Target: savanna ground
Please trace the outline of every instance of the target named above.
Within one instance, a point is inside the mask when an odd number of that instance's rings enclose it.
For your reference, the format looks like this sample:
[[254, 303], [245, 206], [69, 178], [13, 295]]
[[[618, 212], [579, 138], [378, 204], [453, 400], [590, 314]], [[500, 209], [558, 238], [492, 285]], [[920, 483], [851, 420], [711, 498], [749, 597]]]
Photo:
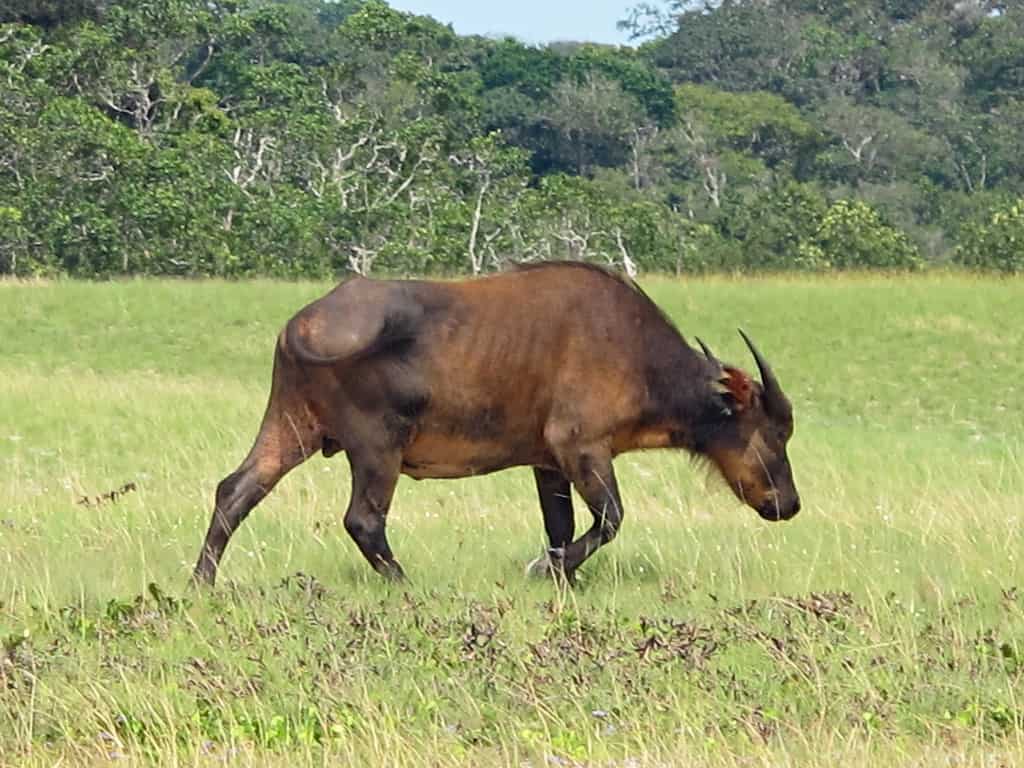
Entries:
[[316, 457], [287, 477], [233, 538], [214, 594], [190, 594], [185, 584], [207, 526], [214, 486], [245, 456], [263, 411], [276, 332], [291, 312], [326, 289], [322, 284], [171, 282], [0, 284], [0, 764], [302, 765], [459, 766], [859, 765], [1010, 766], [1024, 763], [1024, 551], [1024, 282], [942, 277], [649, 281], [644, 285], [687, 335], [701, 334], [722, 358], [754, 368], [734, 328], [746, 328], [766, 353], [793, 399], [798, 427], [790, 451], [805, 509], [790, 523], [769, 525], [736, 502], [702, 467], [674, 453], [631, 454], [617, 460], [627, 517], [620, 538], [586, 565], [573, 592], [525, 579], [522, 566], [542, 549], [542, 526], [528, 469], [463, 481], [401, 481], [390, 520], [390, 538], [412, 582], [390, 587], [371, 573], [341, 527], [349, 484], [345, 459]]

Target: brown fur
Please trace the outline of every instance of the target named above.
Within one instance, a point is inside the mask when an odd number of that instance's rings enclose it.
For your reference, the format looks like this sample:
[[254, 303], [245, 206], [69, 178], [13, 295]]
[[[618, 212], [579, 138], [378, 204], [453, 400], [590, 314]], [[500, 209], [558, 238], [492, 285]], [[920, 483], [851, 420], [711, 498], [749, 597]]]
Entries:
[[[553, 556], [547, 565], [570, 577], [581, 562], [616, 534], [623, 514], [611, 462], [615, 455], [637, 449], [678, 447], [711, 459], [737, 494], [769, 520], [790, 517], [799, 507], [784, 449], [793, 425], [782, 391], [768, 393], [744, 372], [693, 351], [657, 306], [633, 284], [595, 267], [569, 262], [525, 268], [495, 276], [460, 282], [348, 280], [292, 318], [278, 339], [270, 399], [258, 437], [247, 459], [218, 486], [214, 516], [195, 573], [196, 580], [212, 582], [228, 538], [254, 506], [283, 475], [314, 452], [346, 452], [353, 472], [353, 493], [344, 523], [367, 559], [381, 574], [402, 575], [385, 537], [384, 522], [399, 473], [416, 478], [457, 478], [523, 465], [534, 467]], [[582, 495], [595, 519], [590, 530], [574, 542], [569, 483]]]

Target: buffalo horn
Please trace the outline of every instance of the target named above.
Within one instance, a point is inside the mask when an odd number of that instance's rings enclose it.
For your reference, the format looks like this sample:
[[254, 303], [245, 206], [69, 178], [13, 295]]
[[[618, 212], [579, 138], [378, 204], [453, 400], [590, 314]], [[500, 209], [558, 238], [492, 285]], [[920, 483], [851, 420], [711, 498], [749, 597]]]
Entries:
[[698, 337], [694, 337], [700, 346], [707, 359], [720, 365], [720, 362], [710, 350], [706, 344]]
[[784, 406], [787, 402], [779, 384], [770, 366], [747, 335], [741, 328], [737, 330], [747, 345], [755, 360], [760, 372], [765, 400], [770, 409], [774, 405]]

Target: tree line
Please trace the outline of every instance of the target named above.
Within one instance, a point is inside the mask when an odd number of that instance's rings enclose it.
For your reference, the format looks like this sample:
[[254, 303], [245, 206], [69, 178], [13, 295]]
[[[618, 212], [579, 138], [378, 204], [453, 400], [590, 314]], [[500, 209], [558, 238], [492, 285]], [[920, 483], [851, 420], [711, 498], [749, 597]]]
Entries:
[[0, 274], [102, 277], [121, 275], [326, 276], [344, 272], [442, 274], [492, 271], [507, 262], [576, 257], [635, 271], [689, 272], [866, 268], [913, 269], [946, 264], [1013, 272], [1024, 267], [1024, 6], [989, 0], [731, 0], [697, 5], [679, 0], [624, 10], [621, 24], [643, 42], [632, 48], [568, 42], [533, 47], [514, 40], [461, 36], [431, 19], [399, 12], [380, 0], [11, 0], [0, 13]]

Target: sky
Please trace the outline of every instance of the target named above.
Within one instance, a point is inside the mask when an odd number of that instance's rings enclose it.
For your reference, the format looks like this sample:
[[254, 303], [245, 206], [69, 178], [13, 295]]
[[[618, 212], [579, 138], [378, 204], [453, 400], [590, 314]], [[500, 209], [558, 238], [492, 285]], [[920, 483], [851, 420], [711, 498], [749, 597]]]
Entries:
[[388, 0], [392, 8], [432, 17], [443, 23], [452, 25], [457, 34], [475, 34], [500, 37], [510, 35], [528, 43], [542, 43], [560, 40], [567, 40], [625, 44], [629, 42], [627, 34], [616, 29], [616, 22], [627, 15], [627, 10], [638, 3], [633, 0]]

